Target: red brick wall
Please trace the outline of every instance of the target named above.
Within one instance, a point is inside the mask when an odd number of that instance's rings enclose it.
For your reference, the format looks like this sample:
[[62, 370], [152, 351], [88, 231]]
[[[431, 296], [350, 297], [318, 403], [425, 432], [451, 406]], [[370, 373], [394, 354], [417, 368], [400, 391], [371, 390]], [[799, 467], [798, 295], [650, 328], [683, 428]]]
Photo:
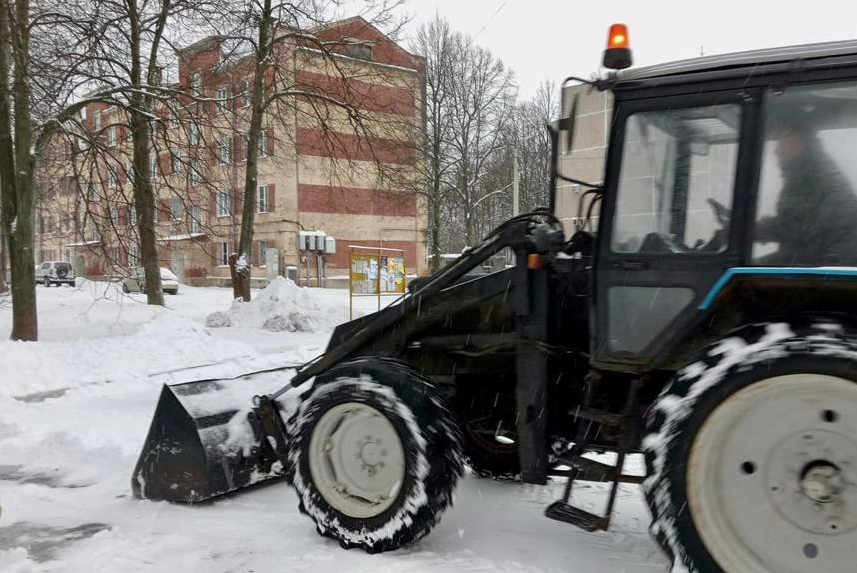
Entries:
[[299, 70], [296, 75], [296, 82], [298, 89], [316, 93], [321, 93], [336, 98], [361, 109], [413, 117], [416, 115], [416, 110], [414, 93], [407, 89], [379, 85], [357, 80], [347, 80], [322, 74]]
[[416, 157], [416, 149], [404, 147], [402, 143], [388, 139], [359, 137], [355, 135], [347, 134], [326, 132], [318, 128], [298, 127], [296, 140], [298, 152], [305, 155], [340, 158], [344, 159], [370, 161], [376, 160], [383, 163], [409, 165], [414, 165]]
[[[317, 34], [321, 40], [329, 42], [341, 41], [347, 38], [354, 38], [374, 42], [372, 61], [418, 70], [422, 68], [422, 60], [410, 54], [381, 33], [364, 19], [357, 17], [338, 24], [335, 23], [323, 29], [318, 30]], [[345, 45], [333, 45], [332, 50], [341, 54], [345, 53]]]
[[391, 191], [318, 185], [298, 184], [298, 211], [303, 212], [354, 214], [367, 215], [405, 216], [416, 217], [416, 198], [413, 194]]

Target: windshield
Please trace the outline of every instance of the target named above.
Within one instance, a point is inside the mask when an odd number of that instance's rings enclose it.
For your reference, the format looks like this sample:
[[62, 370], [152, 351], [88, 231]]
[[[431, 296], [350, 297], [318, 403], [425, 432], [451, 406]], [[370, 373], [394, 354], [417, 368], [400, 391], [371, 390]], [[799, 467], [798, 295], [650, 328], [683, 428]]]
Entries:
[[611, 249], [620, 253], [659, 252], [722, 251], [727, 247], [724, 223], [730, 210], [737, 162], [741, 108], [735, 103], [683, 109], [671, 109], [634, 113], [626, 121]]
[[161, 279], [164, 280], [178, 280], [176, 275], [166, 268], [161, 268], [160, 271]]

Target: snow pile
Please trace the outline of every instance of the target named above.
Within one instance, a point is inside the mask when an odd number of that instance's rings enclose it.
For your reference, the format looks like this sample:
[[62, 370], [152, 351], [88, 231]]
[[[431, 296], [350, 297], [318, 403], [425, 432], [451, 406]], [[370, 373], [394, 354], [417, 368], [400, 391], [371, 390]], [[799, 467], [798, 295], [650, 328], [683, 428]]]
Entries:
[[184, 317], [176, 316], [168, 311], [162, 311], [153, 319], [140, 325], [135, 333], [124, 336], [90, 339], [81, 338], [66, 342], [26, 342], [0, 341], [0, 353], [3, 357], [3, 371], [0, 395], [16, 396], [84, 386], [96, 383], [129, 381], [133, 380], [161, 382], [150, 377], [162, 371], [222, 361], [224, 356], [257, 356], [256, 350], [246, 343], [215, 338], [200, 324]]
[[300, 287], [290, 280], [283, 277], [277, 277], [248, 303], [238, 300], [233, 301], [231, 308], [227, 311], [212, 312], [206, 319], [206, 327], [240, 327], [259, 328], [276, 332], [315, 332], [325, 327], [331, 328], [344, 319], [334, 309], [323, 307], [311, 289]]

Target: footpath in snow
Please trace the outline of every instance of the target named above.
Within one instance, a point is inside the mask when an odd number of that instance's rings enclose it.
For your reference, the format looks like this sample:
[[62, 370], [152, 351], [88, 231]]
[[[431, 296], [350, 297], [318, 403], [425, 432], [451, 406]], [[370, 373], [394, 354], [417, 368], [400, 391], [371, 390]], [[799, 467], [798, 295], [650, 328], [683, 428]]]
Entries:
[[[336, 543], [316, 535], [312, 522], [299, 514], [295, 494], [282, 481], [194, 507], [134, 499], [130, 494], [130, 475], [148, 429], [162, 384], [214, 377], [237, 378], [230, 394], [237, 402], [287, 382], [288, 372], [242, 379], [241, 373], [303, 362], [322, 352], [334, 325], [348, 318], [347, 291], [298, 288], [284, 279], [255, 294], [251, 304], [233, 303], [228, 289], [182, 287], [178, 296], [166, 296], [166, 308], [149, 308], [141, 295], [125, 295], [114, 285], [81, 281], [77, 287], [38, 287], [40, 343], [0, 342], [0, 573], [264, 572], [285, 571], [321, 573], [406, 571], [425, 572], [480, 571], [594, 573], [664, 572], [668, 565], [646, 533], [649, 517], [636, 486], [622, 486], [612, 532], [588, 534], [542, 517], [544, 507], [559, 496], [562, 483], [541, 487], [465, 478], [458, 488], [457, 501], [432, 534], [410, 549], [374, 556], [340, 549]], [[580, 487], [578, 503], [600, 512], [605, 488], [595, 485]], [[7, 300], [0, 299], [0, 332], [4, 338], [11, 328], [11, 309]]]

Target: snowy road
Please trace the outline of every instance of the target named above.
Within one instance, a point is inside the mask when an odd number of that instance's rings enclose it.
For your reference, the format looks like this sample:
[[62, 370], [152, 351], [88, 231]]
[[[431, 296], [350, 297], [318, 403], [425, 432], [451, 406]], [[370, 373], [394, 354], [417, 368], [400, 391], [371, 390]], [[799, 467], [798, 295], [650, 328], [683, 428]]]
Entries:
[[[345, 550], [316, 534], [310, 521], [298, 513], [295, 494], [281, 482], [206, 504], [186, 506], [136, 500], [130, 496], [130, 474], [149, 425], [161, 384], [213, 373], [229, 376], [262, 367], [305, 360], [323, 349], [330, 331], [329, 325], [347, 318], [348, 299], [345, 291], [313, 291], [324, 319], [316, 332], [274, 332], [253, 328], [204, 328], [206, 315], [229, 307], [230, 292], [225, 289], [186, 288], [176, 297], [167, 297], [168, 310], [153, 309], [100, 283], [84, 283], [76, 289], [38, 287], [42, 342], [34, 344], [0, 341], [0, 569], [1, 573], [48, 572], [203, 572], [207, 573], [284, 571], [321, 573], [409, 571], [420, 572], [481, 571], [595, 573], [665, 572], [668, 564], [646, 533], [649, 517], [635, 485], [622, 488], [612, 532], [589, 534], [542, 517], [543, 508], [558, 496], [561, 483], [542, 487], [465, 478], [459, 487], [456, 503], [432, 534], [410, 549], [376, 556]], [[581, 487], [576, 502], [595, 511], [604, 501], [603, 486]], [[7, 302], [0, 301], [0, 333], [8, 333], [12, 314]], [[164, 371], [217, 362], [217, 366], [164, 375]]]

